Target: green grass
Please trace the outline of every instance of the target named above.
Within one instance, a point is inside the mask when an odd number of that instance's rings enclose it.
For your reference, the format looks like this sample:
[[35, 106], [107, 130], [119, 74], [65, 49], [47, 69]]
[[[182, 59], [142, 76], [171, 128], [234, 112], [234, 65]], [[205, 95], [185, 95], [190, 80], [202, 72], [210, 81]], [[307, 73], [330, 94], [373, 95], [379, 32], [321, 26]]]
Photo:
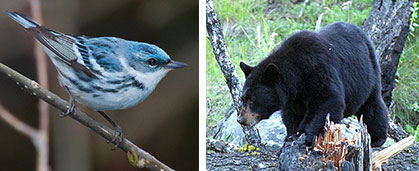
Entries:
[[[321, 26], [327, 25], [337, 21], [343, 21], [350, 22], [359, 26], [367, 17], [371, 9], [372, 0], [354, 0], [351, 4], [343, 5], [346, 1], [334, 0], [321, 1], [319, 0], [311, 1], [306, 5], [302, 4], [293, 5], [288, 0], [284, 0], [279, 2], [275, 1], [275, 4], [268, 4], [268, 0], [213, 0], [214, 6], [222, 26], [229, 54], [235, 66], [241, 82], [244, 82], [244, 77], [238, 65], [240, 61], [244, 61], [248, 64], [254, 65], [269, 54], [281, 41], [297, 31], [304, 30], [314, 30], [319, 16], [323, 14]], [[222, 118], [232, 103], [232, 101], [222, 73], [215, 59], [210, 42], [207, 40], [206, 46], [207, 62], [207, 127], [213, 127]], [[406, 45], [403, 55], [402, 60], [400, 65], [402, 69], [398, 72], [399, 78], [394, 95], [394, 99], [399, 101], [395, 104], [396, 108], [395, 113], [407, 111], [406, 105], [418, 102], [417, 90], [418, 86], [417, 55], [419, 50], [417, 42], [413, 42], [414, 38]]]
[[414, 38], [410, 37], [406, 44], [399, 62], [399, 66], [396, 75], [396, 86], [393, 92], [393, 96], [394, 106], [392, 110], [392, 117], [397, 118], [401, 120], [403, 124], [408, 125], [412, 127], [416, 127], [419, 123], [419, 64], [419, 42], [417, 39], [419, 36], [419, 31], [415, 31]]
[[406, 44], [400, 59], [398, 69], [396, 75], [396, 86], [393, 92], [393, 96], [394, 106], [391, 115], [393, 119], [400, 120], [410, 134], [415, 134], [415, 131], [409, 131], [409, 128], [419, 128], [419, 60], [419, 39], [419, 3], [415, 2], [412, 9], [413, 13], [411, 18], [410, 31]]

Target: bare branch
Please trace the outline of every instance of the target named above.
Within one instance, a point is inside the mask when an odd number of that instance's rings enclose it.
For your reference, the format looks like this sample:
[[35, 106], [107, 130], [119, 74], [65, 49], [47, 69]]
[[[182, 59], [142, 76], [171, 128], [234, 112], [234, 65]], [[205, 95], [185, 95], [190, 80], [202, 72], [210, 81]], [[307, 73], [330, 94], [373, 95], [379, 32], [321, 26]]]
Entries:
[[414, 136], [410, 136], [380, 151], [377, 151], [372, 154], [372, 161], [373, 169], [376, 170], [382, 170], [381, 165], [387, 163], [389, 159], [397, 154], [406, 148], [410, 146], [415, 143], [415, 138]]
[[316, 20], [316, 25], [315, 29], [317, 30], [321, 28], [322, 25], [321, 24], [323, 15], [324, 15], [328, 12], [326, 11], [322, 13], [318, 16], [317, 22]]
[[[14, 81], [24, 89], [24, 91], [41, 99], [63, 112], [65, 112], [69, 106], [67, 102], [51, 92], [42, 87], [36, 82], [27, 78], [14, 70], [1, 63], [0, 64], [0, 72], [6, 75], [10, 79]], [[135, 153], [138, 157], [141, 164], [140, 167], [144, 167], [150, 170], [173, 170], [167, 166], [163, 163], [159, 161], [153, 156], [147, 152], [138, 147], [128, 140], [129, 139], [124, 138], [124, 140], [119, 146], [120, 149], [126, 152], [130, 151]], [[81, 111], [76, 108], [73, 114], [69, 116], [86, 126], [107, 140], [112, 140], [115, 134], [115, 131], [101, 123], [95, 120], [88, 115]]]
[[5, 122], [11, 126], [19, 132], [26, 136], [33, 141], [36, 139], [38, 132], [37, 130], [30, 126], [25, 123], [16, 117], [7, 110], [4, 106], [0, 104], [0, 118], [2, 118]]
[[[298, 18], [301, 18], [303, 14], [304, 10], [305, 9], [307, 4], [308, 4], [308, 0], [304, 0], [304, 5], [303, 6], [305, 7], [301, 8], [301, 9], [299, 13]], [[300, 2], [303, 0], [299, 1]], [[295, 2], [294, 4], [296, 4]]]

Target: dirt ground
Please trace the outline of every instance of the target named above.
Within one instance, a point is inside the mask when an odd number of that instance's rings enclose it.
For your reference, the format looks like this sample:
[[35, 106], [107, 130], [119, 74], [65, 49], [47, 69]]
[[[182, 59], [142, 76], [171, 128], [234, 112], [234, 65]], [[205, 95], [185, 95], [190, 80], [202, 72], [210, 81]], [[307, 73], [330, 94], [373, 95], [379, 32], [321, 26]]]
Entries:
[[206, 166], [207, 170], [217, 171], [226, 170], [276, 170], [280, 169], [277, 160], [278, 160], [277, 156], [268, 154], [254, 155], [238, 152], [230, 153], [229, 154], [223, 153], [214, 153], [206, 154], [207, 159], [206, 160]]
[[415, 144], [407, 148], [395, 156], [391, 157], [388, 163], [383, 165], [383, 170], [388, 171], [400, 170], [401, 171], [419, 171], [419, 146], [418, 142], [415, 142]]
[[[248, 153], [239, 152], [227, 153], [223, 153], [211, 152], [206, 154], [206, 165], [207, 170], [215, 170], [213, 171], [225, 170], [281, 170], [281, 169], [278, 163], [280, 157], [276, 154], [262, 153], [259, 155], [255, 155]], [[419, 171], [419, 147], [418, 143], [416, 143], [409, 147], [390, 159], [388, 163], [383, 165], [382, 169], [386, 171], [391, 171], [395, 170], [406, 171], [412, 170], [413, 171]], [[380, 150], [384, 148], [374, 148], [374, 150]], [[315, 168], [310, 169], [312, 170]]]

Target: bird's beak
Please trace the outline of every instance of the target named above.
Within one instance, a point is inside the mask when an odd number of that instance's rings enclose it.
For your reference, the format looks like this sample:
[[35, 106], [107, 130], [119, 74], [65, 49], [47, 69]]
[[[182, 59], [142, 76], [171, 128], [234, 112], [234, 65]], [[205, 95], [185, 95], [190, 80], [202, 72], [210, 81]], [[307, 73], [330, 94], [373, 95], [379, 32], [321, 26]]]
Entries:
[[175, 60], [170, 60], [164, 67], [164, 68], [171, 69], [175, 69], [182, 68], [188, 66], [187, 64], [181, 62], [173, 61]]

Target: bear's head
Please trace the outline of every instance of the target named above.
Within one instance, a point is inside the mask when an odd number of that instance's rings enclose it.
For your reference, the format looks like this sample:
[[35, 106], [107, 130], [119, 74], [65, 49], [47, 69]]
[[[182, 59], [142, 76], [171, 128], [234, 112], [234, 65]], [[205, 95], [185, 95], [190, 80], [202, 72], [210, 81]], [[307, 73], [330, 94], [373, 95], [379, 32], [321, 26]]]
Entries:
[[252, 67], [242, 62], [241, 61], [240, 66], [241, 70], [245, 73], [246, 80], [243, 87], [241, 98], [242, 104], [242, 108], [237, 120], [240, 124], [248, 126], [252, 126], [256, 125], [259, 121], [264, 119], [268, 119], [273, 113], [281, 108], [283, 102], [282, 98], [284, 93], [278, 85], [279, 77], [279, 72], [278, 68], [275, 64], [271, 63], [266, 65], [259, 65], [255, 67]]

